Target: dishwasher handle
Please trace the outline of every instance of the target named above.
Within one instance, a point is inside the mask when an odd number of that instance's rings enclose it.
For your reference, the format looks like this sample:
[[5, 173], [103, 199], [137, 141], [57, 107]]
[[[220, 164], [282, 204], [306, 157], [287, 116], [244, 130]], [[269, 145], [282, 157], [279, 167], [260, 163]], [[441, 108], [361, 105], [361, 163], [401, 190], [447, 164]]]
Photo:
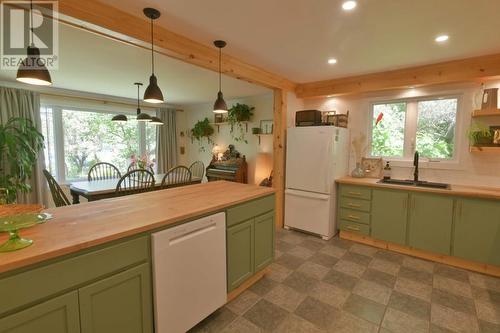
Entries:
[[169, 245], [174, 245], [181, 242], [186, 241], [198, 236], [216, 229], [216, 223], [212, 221], [210, 221], [211, 223], [200, 227], [197, 229], [188, 230], [184, 233], [173, 237], [169, 239]]

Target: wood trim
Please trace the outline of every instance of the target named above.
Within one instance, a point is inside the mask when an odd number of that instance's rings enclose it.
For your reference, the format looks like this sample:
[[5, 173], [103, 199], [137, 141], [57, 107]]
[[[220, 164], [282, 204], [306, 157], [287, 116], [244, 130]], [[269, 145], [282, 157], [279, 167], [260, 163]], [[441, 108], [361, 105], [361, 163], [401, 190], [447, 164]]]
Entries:
[[496, 154], [500, 153], [500, 146], [470, 146], [470, 152], [473, 153], [496, 153]]
[[267, 274], [271, 271], [269, 267], [267, 267], [254, 275], [247, 280], [241, 285], [237, 288], [227, 294], [227, 303], [238, 297], [238, 296], [257, 282]]
[[[97, 34], [140, 47], [148, 47], [150, 40], [149, 22], [142, 16], [142, 12], [132, 15], [122, 10], [108, 5], [97, 0], [60, 0], [58, 4], [59, 16], [59, 21]], [[202, 44], [157, 25], [154, 33], [155, 47], [157, 52], [182, 61], [191, 64], [214, 71], [218, 71], [218, 52], [214, 46]], [[273, 89], [278, 88], [289, 90], [294, 90], [296, 86], [294, 82], [257, 66], [242, 61], [226, 53], [223, 58], [223, 73], [229, 76]]]
[[474, 118], [479, 117], [493, 117], [500, 116], [500, 109], [487, 109], [485, 110], [474, 110], [472, 114], [473, 119]]
[[400, 253], [448, 265], [473, 271], [498, 277], [500, 277], [500, 267], [471, 261], [456, 257], [428, 252], [410, 247], [374, 239], [370, 237], [354, 233], [344, 231], [340, 231], [340, 238], [353, 241], [383, 249], [389, 250]]
[[284, 199], [285, 179], [286, 149], [287, 108], [287, 92], [277, 88], [274, 92], [274, 117], [273, 140], [273, 186], [276, 190], [275, 221], [277, 230], [283, 228], [284, 224]]
[[478, 80], [491, 79], [500, 76], [500, 54], [495, 54], [445, 62], [378, 73], [321, 81], [298, 84], [296, 90], [297, 97], [302, 98], [312, 98], [343, 95], [413, 87], [420, 87], [439, 84], [465, 82]]

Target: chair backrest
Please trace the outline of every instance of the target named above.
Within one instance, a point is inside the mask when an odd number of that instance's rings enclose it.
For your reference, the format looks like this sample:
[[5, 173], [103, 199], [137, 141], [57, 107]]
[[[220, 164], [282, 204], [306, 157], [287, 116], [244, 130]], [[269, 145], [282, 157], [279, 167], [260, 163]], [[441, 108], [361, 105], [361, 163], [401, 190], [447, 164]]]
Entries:
[[161, 185], [162, 188], [170, 188], [188, 185], [191, 183], [191, 172], [187, 167], [183, 166], [178, 166], [171, 169], [167, 172], [163, 178]]
[[154, 190], [155, 183], [154, 176], [150, 171], [141, 169], [137, 169], [126, 173], [125, 175], [121, 177], [116, 187], [115, 192], [120, 195], [127, 195], [145, 192], [148, 192]]
[[[127, 172], [129, 172], [135, 170], [142, 170], [141, 167], [140, 169], [137, 163], [131, 163], [128, 167]], [[150, 166], [146, 169], [150, 172], [154, 174], [154, 171], [152, 166]]]
[[121, 174], [117, 167], [112, 164], [105, 162], [101, 162], [96, 164], [91, 167], [88, 173], [88, 179], [89, 181], [98, 180], [110, 179], [121, 178]]
[[201, 161], [197, 161], [193, 163], [192, 163], [189, 169], [191, 171], [192, 177], [197, 177], [203, 180], [203, 178], [205, 171], [205, 167], [203, 162]]
[[64, 206], [71, 205], [71, 204], [67, 197], [55, 179], [50, 173], [50, 172], [44, 169], [43, 172], [44, 176], [46, 177], [53, 200], [56, 207], [60, 207]]

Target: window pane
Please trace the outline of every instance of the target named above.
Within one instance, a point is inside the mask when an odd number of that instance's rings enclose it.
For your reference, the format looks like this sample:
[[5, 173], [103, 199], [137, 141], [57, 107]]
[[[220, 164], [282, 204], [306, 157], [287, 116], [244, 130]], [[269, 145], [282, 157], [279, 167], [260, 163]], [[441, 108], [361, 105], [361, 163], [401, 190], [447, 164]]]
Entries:
[[443, 99], [418, 102], [418, 120], [416, 138], [416, 148], [419, 152], [421, 156], [431, 158], [449, 159], [453, 158], [455, 141], [455, 130], [457, 110], [457, 99]]
[[137, 122], [115, 123], [111, 121], [113, 114], [67, 110], [62, 111], [64, 137], [65, 167], [66, 179], [70, 180], [87, 177], [88, 171], [91, 166], [98, 162], [108, 162], [113, 164], [119, 168], [122, 172], [126, 171], [129, 164], [131, 155], [139, 153], [139, 133]]
[[56, 161], [54, 137], [53, 112], [52, 108], [48, 107], [41, 107], [40, 112], [42, 133], [44, 137], [44, 143], [45, 145], [44, 150], [45, 164], [46, 168], [52, 175], [56, 176]]
[[406, 103], [402, 102], [396, 103], [378, 104], [373, 106], [372, 154], [372, 156], [395, 157], [403, 157], [404, 151], [405, 122], [406, 112]]
[[146, 141], [145, 143], [146, 153], [150, 161], [154, 163], [153, 169], [156, 170], [156, 138], [158, 127], [159, 126], [151, 125], [146, 125], [145, 132], [146, 130]]

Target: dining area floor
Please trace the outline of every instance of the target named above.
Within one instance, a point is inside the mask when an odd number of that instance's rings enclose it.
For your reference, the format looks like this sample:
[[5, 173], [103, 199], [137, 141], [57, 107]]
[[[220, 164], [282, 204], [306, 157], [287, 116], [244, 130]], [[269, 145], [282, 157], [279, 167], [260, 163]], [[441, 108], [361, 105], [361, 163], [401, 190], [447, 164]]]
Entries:
[[189, 332], [284, 332], [288, 333], [299, 332], [315, 333], [324, 332], [351, 332], [409, 333], [482, 332], [487, 333], [500, 332], [500, 279], [356, 243], [335, 237], [328, 242], [300, 232], [283, 230], [276, 233], [276, 260], [271, 266], [270, 273], [232, 301], [208, 317]]

